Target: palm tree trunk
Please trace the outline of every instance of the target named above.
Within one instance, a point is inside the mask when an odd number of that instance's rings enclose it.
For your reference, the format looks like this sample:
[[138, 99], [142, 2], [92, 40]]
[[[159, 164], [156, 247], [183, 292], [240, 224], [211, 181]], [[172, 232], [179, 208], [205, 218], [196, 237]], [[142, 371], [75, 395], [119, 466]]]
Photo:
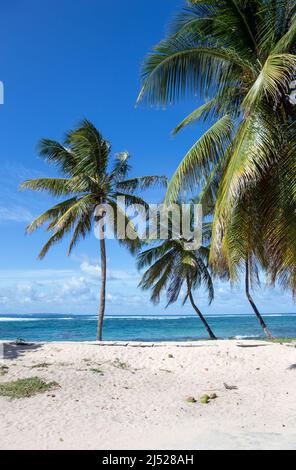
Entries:
[[247, 258], [246, 263], [246, 277], [245, 281], [246, 289], [246, 295], [255, 313], [264, 332], [268, 338], [273, 338], [273, 337], [265, 322], [256, 305], [250, 293], [250, 278], [249, 261]]
[[196, 305], [191, 291], [189, 287], [189, 297], [191, 304], [193, 308], [196, 312], [204, 325], [209, 335], [212, 340], [217, 340], [217, 339], [210, 327], [205, 318], [201, 312]]
[[106, 252], [105, 239], [103, 235], [101, 235], [100, 241], [101, 263], [101, 281], [100, 300], [99, 315], [98, 320], [97, 341], [102, 341], [103, 329], [103, 323], [105, 311], [106, 288]]

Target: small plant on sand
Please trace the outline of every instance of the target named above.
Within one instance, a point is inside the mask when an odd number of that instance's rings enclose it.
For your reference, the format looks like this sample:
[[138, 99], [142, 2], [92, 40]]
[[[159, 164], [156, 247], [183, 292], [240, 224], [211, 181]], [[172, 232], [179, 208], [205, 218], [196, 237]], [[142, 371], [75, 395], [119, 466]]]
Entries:
[[210, 396], [206, 394], [207, 395], [203, 395], [202, 398], [201, 396], [199, 400], [201, 404], [208, 404], [210, 401]]
[[116, 358], [113, 363], [113, 367], [114, 366], [120, 369], [127, 370], [129, 368], [129, 364], [125, 363], [127, 362], [123, 362], [118, 358]]
[[91, 368], [90, 371], [94, 373], [99, 374], [103, 376], [104, 374], [102, 370], [98, 368]]
[[51, 364], [47, 363], [40, 363], [38, 364], [33, 365], [32, 364], [31, 369], [42, 369], [47, 368], [51, 366]]
[[0, 367], [0, 376], [2, 376], [8, 373], [9, 368], [7, 367], [9, 366], [3, 366], [5, 365], [1, 366]]
[[48, 391], [58, 386], [59, 385], [55, 382], [46, 383], [41, 379], [37, 377], [31, 377], [33, 378], [20, 379], [13, 381], [0, 384], [0, 396], [3, 396], [13, 398], [27, 398], [35, 395], [39, 393], [43, 393]]
[[273, 338], [271, 339], [266, 339], [267, 342], [283, 344], [288, 343], [296, 343], [296, 338]]
[[173, 373], [171, 370], [167, 369], [159, 369], [160, 371], [168, 373]]
[[190, 396], [186, 398], [186, 401], [189, 403], [193, 404], [197, 403], [197, 401], [194, 397]]

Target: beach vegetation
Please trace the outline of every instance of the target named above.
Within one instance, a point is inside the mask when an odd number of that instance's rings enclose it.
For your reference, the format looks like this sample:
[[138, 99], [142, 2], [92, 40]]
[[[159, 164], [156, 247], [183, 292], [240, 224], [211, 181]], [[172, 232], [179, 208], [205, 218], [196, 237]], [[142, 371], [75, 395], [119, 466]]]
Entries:
[[47, 392], [59, 386], [55, 381], [47, 383], [38, 377], [32, 377], [30, 378], [20, 379], [13, 381], [2, 383], [0, 385], [0, 396], [18, 399], [21, 398], [28, 398], [37, 394]]
[[278, 338], [267, 339], [267, 341], [273, 343], [286, 344], [295, 343], [296, 346], [296, 338], [282, 338], [278, 337]]
[[186, 400], [188, 403], [192, 403], [193, 404], [197, 403], [197, 401], [194, 397], [190, 396], [186, 398]]
[[118, 358], [116, 358], [112, 363], [113, 366], [120, 369], [125, 370], [129, 369], [129, 364], [123, 361], [122, 361]]
[[1, 365], [0, 368], [0, 376], [6, 375], [8, 373], [9, 369], [9, 367], [4, 365]]
[[104, 373], [102, 369], [98, 368], [90, 368], [89, 370], [94, 373], [102, 375], [104, 375]]
[[205, 394], [206, 395], [201, 396], [199, 400], [201, 404], [208, 404], [210, 401], [211, 400], [209, 395]]
[[49, 363], [43, 362], [45, 363], [40, 363], [32, 365], [31, 368], [32, 369], [42, 369], [47, 368], [51, 366], [51, 364]]

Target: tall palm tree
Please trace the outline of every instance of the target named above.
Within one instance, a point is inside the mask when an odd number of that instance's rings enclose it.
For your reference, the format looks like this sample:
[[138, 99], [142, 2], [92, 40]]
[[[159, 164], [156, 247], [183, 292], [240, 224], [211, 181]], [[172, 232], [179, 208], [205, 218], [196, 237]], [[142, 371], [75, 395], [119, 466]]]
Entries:
[[[214, 290], [212, 278], [209, 270], [208, 261], [209, 250], [206, 246], [202, 246], [199, 250], [188, 250], [187, 245], [188, 241], [182, 238], [169, 237], [169, 239], [161, 241], [151, 248], [141, 252], [138, 256], [137, 264], [139, 269], [149, 266], [143, 276], [139, 286], [144, 290], [152, 290], [151, 301], [154, 303], [159, 303], [161, 294], [165, 292], [167, 296], [168, 306], [177, 301], [185, 283], [185, 296], [183, 306], [189, 298], [190, 303], [202, 322], [208, 333], [209, 337], [213, 340], [217, 339], [203, 314], [196, 304], [193, 295], [193, 291], [203, 286], [207, 291], [210, 304], [214, 298]], [[204, 233], [208, 226], [205, 224]]]
[[[266, 267], [273, 281], [279, 280], [283, 286], [296, 294], [296, 171], [295, 162], [296, 144], [295, 129], [296, 107], [291, 104], [288, 96], [290, 84], [295, 73], [296, 63], [296, 5], [294, 0], [213, 0], [209, 2], [201, 0], [191, 0], [187, 9], [180, 14], [174, 22], [168, 37], [158, 45], [146, 59], [143, 70], [143, 85], [138, 101], [145, 99], [153, 104], [170, 104], [187, 94], [203, 98], [205, 103], [183, 120], [175, 130], [176, 134], [188, 124], [204, 120], [211, 124], [210, 128], [189, 150], [172, 179], [165, 199], [172, 202], [184, 188], [196, 191], [204, 185], [211, 194], [213, 184], [216, 188], [210, 261], [217, 272], [222, 272], [226, 265], [233, 279], [240, 265], [247, 266], [246, 272], [249, 279], [253, 265], [250, 261], [256, 251], [257, 240], [252, 237], [253, 230], [262, 236], [264, 245], [260, 251], [258, 261], [264, 266], [263, 260], [268, 260]], [[247, 198], [258, 216], [251, 224], [239, 223], [242, 204]], [[241, 250], [241, 241], [247, 231], [252, 242], [246, 250]], [[236, 219], [235, 232], [231, 233], [233, 229], [232, 219]]]
[[[123, 196], [127, 206], [138, 204], [145, 208], [146, 204], [142, 198], [134, 193], [138, 190], [144, 190], [156, 184], [166, 184], [166, 177], [146, 176], [138, 178], [126, 179], [131, 169], [129, 162], [129, 156], [127, 152], [117, 154], [111, 168], [111, 146], [91, 122], [84, 120], [77, 128], [67, 133], [64, 143], [46, 139], [41, 140], [39, 146], [39, 154], [49, 163], [57, 167], [62, 174], [61, 178], [40, 178], [26, 181], [21, 185], [22, 189], [26, 188], [36, 191], [44, 191], [55, 197], [66, 197], [66, 199], [48, 210], [37, 218], [26, 228], [30, 234], [43, 225], [47, 223], [47, 230], [52, 234], [38, 255], [40, 259], [44, 258], [50, 248], [59, 241], [67, 234], [72, 231], [68, 255], [80, 239], [84, 239], [97, 224], [98, 228], [97, 233], [100, 242], [101, 264], [101, 287], [98, 323], [97, 340], [102, 340], [103, 323], [105, 311], [105, 301], [107, 262], [106, 254], [105, 229], [108, 213], [107, 206], [112, 209], [114, 217], [115, 236], [119, 236], [119, 242], [125, 245], [133, 252], [140, 248], [141, 242], [138, 232], [122, 205]], [[122, 224], [125, 235], [116, 231]]]

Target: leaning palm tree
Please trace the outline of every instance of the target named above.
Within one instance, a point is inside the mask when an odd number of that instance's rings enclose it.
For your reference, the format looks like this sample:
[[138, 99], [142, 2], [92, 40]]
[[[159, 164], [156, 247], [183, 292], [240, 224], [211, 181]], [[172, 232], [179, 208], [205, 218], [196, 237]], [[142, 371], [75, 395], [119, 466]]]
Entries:
[[[196, 304], [193, 295], [193, 291], [203, 286], [207, 291], [210, 304], [214, 298], [214, 289], [211, 275], [208, 264], [209, 249], [205, 246], [200, 247], [198, 250], [188, 249], [188, 240], [181, 237], [178, 238], [171, 236], [169, 238], [158, 243], [153, 247], [141, 252], [138, 256], [137, 264], [139, 269], [149, 266], [143, 276], [139, 286], [144, 290], [152, 290], [151, 301], [154, 303], [159, 303], [161, 294], [166, 292], [167, 298], [167, 306], [177, 301], [181, 293], [182, 289], [185, 284], [185, 294], [183, 305], [189, 300], [194, 310], [202, 322], [208, 333], [209, 337], [213, 340], [217, 339], [203, 314]], [[205, 225], [204, 232], [206, 232], [208, 225]]]
[[[175, 200], [182, 189], [195, 190], [205, 186], [210, 192], [213, 183], [217, 185], [213, 215], [213, 228], [210, 261], [217, 272], [223, 272], [226, 266], [233, 275], [241, 263], [246, 263], [248, 278], [252, 275], [251, 253], [255, 252], [258, 241], [252, 237], [252, 231], [262, 234], [264, 245], [264, 258], [269, 260], [266, 268], [273, 281], [279, 280], [283, 286], [296, 293], [296, 189], [295, 185], [296, 175], [295, 158], [296, 148], [295, 131], [296, 107], [291, 104], [289, 98], [289, 89], [296, 67], [296, 6], [294, 0], [213, 0], [209, 2], [201, 0], [191, 0], [187, 9], [181, 13], [173, 24], [168, 37], [158, 45], [146, 59], [143, 70], [143, 86], [138, 100], [146, 99], [151, 104], [170, 104], [187, 95], [200, 96], [206, 102], [180, 123], [175, 134], [189, 124], [204, 120], [210, 124], [209, 129], [190, 149], [174, 175], [168, 189], [166, 197], [167, 202]], [[239, 226], [241, 202], [246, 200], [246, 195], [256, 209], [258, 216], [247, 227], [244, 223]], [[246, 251], [240, 249], [240, 242], [247, 229], [253, 244]], [[234, 217], [236, 221], [235, 240], [232, 232]]]
[[[239, 281], [241, 275], [244, 276], [245, 292], [247, 299], [257, 318], [260, 325], [267, 337], [271, 338], [273, 337], [251, 294], [251, 290], [255, 285], [260, 287], [260, 270], [267, 271], [269, 267], [269, 258], [266, 252], [265, 239], [262, 226], [259, 221], [262, 216], [258, 211], [258, 206], [255, 201], [260, 200], [260, 195], [254, 194], [251, 190], [244, 198], [240, 200], [230, 221], [223, 239], [223, 246], [221, 250], [219, 258], [215, 263], [215, 267], [220, 276], [226, 279], [230, 278], [233, 281]], [[203, 189], [199, 197], [198, 201], [202, 206], [207, 217], [211, 217], [215, 208], [215, 203], [219, 186], [221, 170], [214, 173], [213, 177], [208, 179], [207, 185]]]
[[114, 235], [133, 252], [140, 248], [141, 241], [136, 228], [127, 214], [122, 204], [124, 200], [127, 207], [136, 204], [145, 208], [146, 204], [143, 199], [135, 194], [136, 190], [144, 190], [156, 184], [166, 184], [166, 177], [146, 176], [138, 178], [126, 179], [131, 168], [129, 164], [129, 156], [127, 152], [120, 153], [115, 156], [113, 167], [110, 167], [111, 153], [110, 143], [104, 139], [102, 135], [91, 122], [84, 120], [77, 128], [67, 133], [64, 143], [46, 139], [40, 141], [39, 148], [40, 156], [58, 168], [63, 176], [59, 178], [40, 178], [26, 181], [21, 185], [22, 189], [26, 188], [36, 191], [44, 191], [55, 197], [66, 197], [66, 199], [48, 210], [37, 218], [26, 228], [30, 234], [43, 225], [48, 223], [47, 230], [52, 234], [38, 255], [40, 259], [44, 258], [50, 248], [62, 239], [67, 233], [72, 232], [68, 255], [80, 239], [84, 239], [96, 225], [96, 233], [100, 241], [101, 265], [101, 286], [97, 336], [98, 341], [102, 340], [103, 323], [105, 311], [105, 300], [107, 263], [106, 252], [105, 234], [108, 212], [107, 207], [111, 210], [113, 219]]

